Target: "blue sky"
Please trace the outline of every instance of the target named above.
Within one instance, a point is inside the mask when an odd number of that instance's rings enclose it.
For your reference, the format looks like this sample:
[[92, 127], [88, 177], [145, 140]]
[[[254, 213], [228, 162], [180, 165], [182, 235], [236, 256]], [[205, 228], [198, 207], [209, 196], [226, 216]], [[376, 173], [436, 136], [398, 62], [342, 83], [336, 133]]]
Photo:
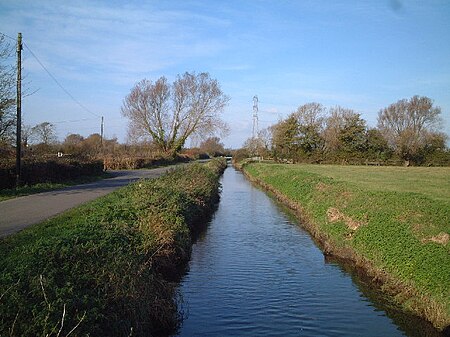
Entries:
[[105, 136], [117, 136], [121, 142], [126, 140], [127, 120], [120, 115], [121, 102], [135, 83], [144, 78], [155, 80], [164, 74], [170, 81], [185, 71], [208, 72], [221, 83], [222, 89], [232, 99], [222, 115], [231, 127], [231, 134], [223, 140], [226, 146], [238, 148], [251, 135], [253, 95], [258, 94], [260, 129], [293, 112], [300, 105], [310, 102], [318, 102], [328, 107], [338, 105], [358, 111], [370, 126], [375, 126], [379, 110], [400, 99], [418, 95], [429, 96], [442, 110], [444, 132], [450, 135], [450, 0], [409, 1], [391, 0], [363, 1], [314, 0], [308, 1], [249, 1], [90, 1], [0, 0], [0, 32], [15, 38], [20, 31], [25, 43], [63, 87], [92, 113], [80, 107], [55, 83], [26, 48], [23, 52], [23, 64], [29, 91], [39, 90], [23, 100], [24, 121], [31, 125], [47, 121], [55, 123], [60, 140], [70, 133], [79, 133], [85, 136], [100, 130], [100, 116], [105, 116]]

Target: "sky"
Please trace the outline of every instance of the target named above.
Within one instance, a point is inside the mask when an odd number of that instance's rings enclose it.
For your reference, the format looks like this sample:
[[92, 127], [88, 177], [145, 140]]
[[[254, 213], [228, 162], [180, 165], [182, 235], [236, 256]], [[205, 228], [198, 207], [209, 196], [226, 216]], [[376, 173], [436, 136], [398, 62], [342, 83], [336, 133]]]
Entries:
[[22, 54], [24, 85], [30, 94], [23, 99], [22, 107], [24, 123], [32, 126], [44, 122], [54, 123], [60, 141], [73, 132], [85, 136], [100, 132], [101, 116], [105, 118], [105, 137], [117, 137], [121, 143], [127, 140], [127, 120], [120, 113], [123, 100], [137, 82], [145, 78], [154, 81], [163, 75], [171, 81], [184, 72], [207, 72], [220, 83], [223, 92], [231, 98], [222, 118], [230, 125], [230, 134], [222, 140], [226, 147], [239, 148], [252, 134], [253, 96], [258, 95], [259, 129], [264, 128], [287, 116], [303, 104], [316, 101], [329, 108], [337, 105], [355, 110], [372, 127], [376, 126], [378, 111], [401, 99], [419, 95], [433, 99], [435, 105], [441, 107], [443, 131], [450, 135], [450, 1], [446, 0], [309, 0], [241, 0], [221, 1], [211, 0], [135, 1], [118, 0], [100, 1], [0, 0], [0, 32], [15, 39], [20, 31], [25, 45]]

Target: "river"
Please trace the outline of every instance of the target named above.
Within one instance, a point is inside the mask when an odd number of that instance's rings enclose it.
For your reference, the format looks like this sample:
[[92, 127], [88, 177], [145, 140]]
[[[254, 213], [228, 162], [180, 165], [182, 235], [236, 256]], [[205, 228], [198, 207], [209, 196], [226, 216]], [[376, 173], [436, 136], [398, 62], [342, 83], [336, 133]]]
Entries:
[[194, 245], [188, 271], [182, 280], [179, 290], [182, 298], [181, 307], [185, 317], [177, 336], [415, 336], [440, 336], [437, 332], [423, 321], [404, 315], [385, 303], [381, 296], [372, 290], [370, 286], [349, 267], [339, 263], [327, 261], [322, 253], [309, 236], [284, 209], [262, 191], [249, 183], [241, 173], [232, 168], [227, 168], [222, 179], [223, 190], [218, 208], [207, 228]]

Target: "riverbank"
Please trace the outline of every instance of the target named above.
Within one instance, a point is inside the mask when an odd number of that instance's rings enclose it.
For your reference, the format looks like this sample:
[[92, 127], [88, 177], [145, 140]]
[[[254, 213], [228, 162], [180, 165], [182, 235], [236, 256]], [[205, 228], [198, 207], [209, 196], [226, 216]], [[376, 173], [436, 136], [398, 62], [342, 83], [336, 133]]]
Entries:
[[[378, 169], [361, 167], [358, 172], [342, 172], [348, 167], [328, 166], [320, 170], [319, 166], [250, 163], [243, 167], [244, 172], [253, 180], [272, 192], [282, 201], [297, 212], [303, 224], [316, 240], [326, 254], [335, 256], [352, 261], [355, 266], [363, 268], [404, 310], [424, 318], [432, 323], [438, 330], [448, 329], [450, 322], [450, 249], [448, 241], [450, 217], [450, 205], [447, 197], [436, 192], [440, 187], [445, 195], [448, 191], [437, 178], [434, 194], [417, 191], [405, 191], [404, 186], [396, 185], [396, 176], [402, 181], [408, 180], [408, 171], [417, 175], [408, 183], [418, 186], [420, 182], [416, 180], [418, 172], [407, 168], [382, 173], [392, 177], [387, 181], [380, 180], [371, 185], [366, 181], [376, 178], [376, 172], [363, 171]], [[427, 179], [432, 179], [428, 172]]]
[[176, 306], [175, 281], [189, 258], [191, 246], [191, 234], [213, 210], [218, 199], [219, 187], [219, 176], [226, 166], [225, 161], [212, 161], [206, 165], [195, 164], [177, 168], [158, 179], [142, 180], [40, 224], [32, 226], [19, 233], [0, 240], [0, 318], [0, 335], [19, 336], [44, 335], [102, 335], [115, 336], [168, 334], [176, 328], [179, 319]]

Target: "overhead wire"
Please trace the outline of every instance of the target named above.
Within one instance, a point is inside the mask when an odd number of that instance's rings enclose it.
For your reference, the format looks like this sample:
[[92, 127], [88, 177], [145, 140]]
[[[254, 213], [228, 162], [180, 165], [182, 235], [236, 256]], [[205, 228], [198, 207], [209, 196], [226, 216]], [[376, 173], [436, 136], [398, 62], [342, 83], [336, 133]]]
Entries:
[[10, 36], [4, 33], [0, 32], [0, 34], [14, 41], [17, 41], [17, 39]]
[[45, 66], [30, 48], [26, 43], [22, 43], [30, 53], [36, 60], [39, 64], [52, 79], [73, 101], [85, 111], [99, 118], [101, 118], [101, 116], [95, 113], [86, 107], [75, 98], [56, 78]]
[[55, 124], [72, 123], [85, 121], [96, 120], [97, 120], [97, 118], [93, 119], [95, 118], [85, 118], [83, 119], [73, 120], [59, 121], [55, 121], [51, 123]]

